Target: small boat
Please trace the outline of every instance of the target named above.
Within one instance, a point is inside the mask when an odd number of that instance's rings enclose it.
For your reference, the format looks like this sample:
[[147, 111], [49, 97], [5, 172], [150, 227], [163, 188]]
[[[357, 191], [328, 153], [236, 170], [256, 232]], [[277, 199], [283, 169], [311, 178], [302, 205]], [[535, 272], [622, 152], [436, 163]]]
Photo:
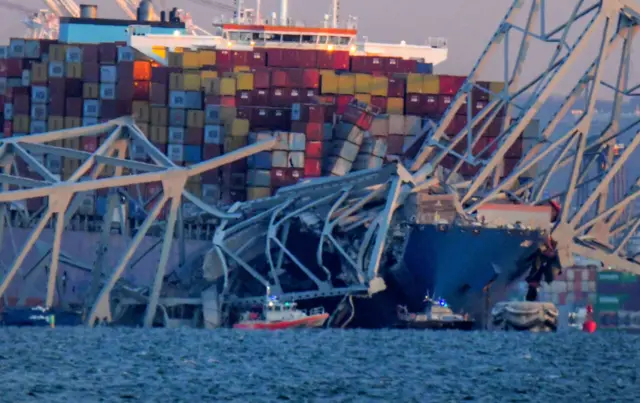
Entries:
[[473, 330], [475, 326], [474, 320], [465, 315], [454, 314], [452, 310], [445, 304], [429, 304], [425, 313], [410, 313], [405, 306], [398, 306], [398, 321], [394, 327], [396, 328], [411, 329], [436, 330]]
[[322, 327], [329, 316], [322, 307], [312, 309], [308, 313], [303, 310], [297, 309], [297, 304], [287, 302], [283, 303], [275, 300], [269, 300], [263, 307], [262, 312], [245, 312], [239, 322], [232, 326], [236, 329], [267, 330], [275, 330], [295, 328], [317, 328]]

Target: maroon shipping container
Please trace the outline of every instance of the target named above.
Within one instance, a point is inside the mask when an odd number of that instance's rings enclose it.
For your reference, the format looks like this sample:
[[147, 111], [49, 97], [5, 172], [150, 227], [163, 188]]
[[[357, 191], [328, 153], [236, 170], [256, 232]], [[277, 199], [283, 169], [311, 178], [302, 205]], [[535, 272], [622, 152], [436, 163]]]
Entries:
[[116, 99], [131, 102], [133, 98], [134, 93], [133, 82], [122, 81], [118, 81], [116, 85]]
[[299, 88], [303, 87], [304, 79], [304, 70], [300, 69], [289, 69], [285, 71], [287, 71], [288, 79], [289, 86], [292, 88]]
[[257, 67], [266, 66], [267, 55], [265, 50], [254, 50], [248, 53], [246, 65], [253, 67]]
[[134, 81], [134, 62], [123, 62], [118, 63], [116, 68], [117, 70], [117, 81], [121, 81], [132, 82]]
[[117, 58], [117, 47], [115, 43], [98, 43], [99, 53], [99, 60], [101, 64], [116, 64]]
[[422, 94], [407, 94], [406, 99], [405, 106], [405, 110], [407, 115], [413, 115], [422, 116], [426, 114], [426, 103], [424, 103], [424, 99]]
[[439, 75], [440, 87], [440, 93], [447, 95], [455, 95], [459, 91], [461, 87], [464, 83], [467, 77], [443, 75]]
[[305, 149], [305, 158], [320, 159], [323, 157], [323, 143], [320, 139], [320, 141], [307, 141]]
[[288, 89], [284, 88], [272, 88], [270, 92], [269, 101], [270, 101], [270, 105], [275, 106], [287, 106], [291, 105]]
[[405, 80], [401, 78], [390, 77], [388, 81], [388, 92], [387, 97], [404, 97], [405, 93]]
[[29, 95], [21, 94], [18, 95], [14, 95], [13, 103], [14, 113], [15, 114], [25, 115], [29, 115], [31, 111], [30, 100]]
[[236, 105], [239, 106], [247, 106], [252, 105], [252, 91], [238, 91], [236, 94]]
[[240, 119], [248, 119], [250, 122], [254, 111], [253, 107], [247, 106], [239, 106], [236, 111], [236, 117]]
[[290, 77], [289, 76], [288, 71], [284, 70], [273, 70], [271, 74], [271, 87], [278, 88], [287, 88], [291, 87]]
[[371, 65], [372, 58], [367, 56], [352, 56], [351, 59], [351, 66], [350, 71], [357, 73], [370, 73], [373, 71]]
[[134, 81], [133, 86], [133, 100], [147, 101], [150, 100], [150, 81]]
[[282, 49], [268, 49], [267, 52], [267, 66], [274, 67], [284, 67], [283, 53]]
[[100, 65], [96, 62], [85, 62], [82, 67], [83, 71], [83, 81], [90, 83], [99, 83], [100, 79]]
[[248, 64], [248, 53], [250, 52], [244, 51], [233, 51], [231, 57], [232, 64], [235, 66], [247, 66]]
[[151, 105], [167, 105], [167, 86], [164, 84], [153, 82], [150, 85], [150, 91], [149, 97]]
[[388, 63], [387, 58], [380, 57], [376, 56], [372, 57], [370, 57], [370, 68], [371, 72], [386, 72], [388, 67], [389, 61]]
[[65, 116], [65, 107], [66, 103], [64, 91], [60, 92], [55, 92], [50, 89], [50, 102], [48, 106], [48, 112], [50, 116]]
[[388, 73], [404, 73], [402, 59], [400, 58], [392, 57], [388, 57], [383, 59], [384, 72]]
[[251, 92], [251, 98], [253, 102], [253, 105], [258, 106], [268, 106], [269, 104], [269, 93], [268, 89], [256, 89]]
[[265, 108], [259, 108], [254, 111], [251, 117], [250, 122], [252, 129], [261, 128], [268, 128], [271, 121], [271, 114], [269, 109]]
[[169, 80], [169, 75], [170, 71], [169, 67], [162, 66], [154, 67], [156, 66], [152, 67], [151, 81], [154, 83], [166, 84]]
[[439, 109], [439, 100], [437, 95], [425, 94], [422, 96], [424, 105], [424, 112], [427, 117], [434, 118], [440, 116]]
[[520, 160], [520, 158], [505, 158], [504, 161], [503, 177], [506, 177], [511, 174], [516, 166]]
[[83, 151], [92, 153], [96, 151], [98, 147], [98, 141], [97, 137], [91, 136], [87, 136], [80, 139], [81, 143], [81, 147]]
[[387, 109], [387, 97], [381, 96], [372, 96], [371, 99], [371, 105], [377, 108], [379, 108], [381, 113], [386, 113]]
[[491, 137], [497, 137], [501, 134], [502, 130], [502, 126], [505, 118], [497, 117], [493, 119], [493, 120], [489, 126], [488, 132], [488, 136]]
[[316, 89], [304, 89], [301, 94], [300, 99], [302, 103], [315, 103], [317, 100], [318, 94], [318, 90]]
[[510, 148], [506, 151], [505, 156], [505, 157], [512, 158], [521, 158], [523, 153], [522, 151], [523, 149], [523, 142], [522, 138], [518, 138]]
[[8, 59], [0, 59], [0, 76], [9, 77], [22, 77], [22, 73], [24, 66], [24, 59], [12, 58]]
[[271, 170], [271, 186], [276, 188], [289, 185], [288, 184], [287, 179], [287, 174], [286, 169], [282, 168], [276, 168]]
[[452, 120], [448, 127], [444, 130], [447, 135], [455, 135], [459, 134], [460, 131], [464, 129], [467, 121], [465, 116], [455, 116]]
[[83, 113], [83, 102], [84, 102], [82, 98], [66, 98], [66, 116], [77, 117], [82, 117]]
[[473, 116], [479, 115], [478, 114], [487, 106], [488, 102], [489, 101], [478, 100], [477, 101], [473, 101], [472, 108], [472, 112]]
[[[82, 79], [62, 79], [64, 83], [66, 90], [66, 97], [83, 97], [83, 83]], [[50, 84], [50, 93], [53, 91]], [[50, 81], [51, 83], [51, 78]]]
[[186, 145], [194, 145], [201, 146], [203, 142], [203, 135], [204, 133], [203, 128], [187, 128], [185, 132], [184, 143]]
[[446, 112], [449, 107], [449, 106], [453, 100], [453, 96], [449, 95], [440, 95], [438, 98], [438, 114], [442, 115]]
[[318, 89], [320, 84], [320, 74], [319, 70], [315, 69], [305, 69], [302, 74], [302, 87], [308, 89]]
[[230, 51], [228, 50], [217, 50], [216, 53], [216, 66], [232, 66], [232, 55]]
[[[203, 159], [209, 159], [217, 157], [221, 155], [221, 146], [217, 144], [204, 144], [203, 147]], [[218, 173], [216, 169], [216, 178], [218, 175]]]
[[254, 75], [254, 89], [266, 89], [270, 88], [271, 79], [271, 73], [267, 70], [258, 70], [253, 73]]
[[296, 68], [300, 67], [300, 62], [301, 54], [299, 50], [295, 49], [282, 49], [282, 66], [287, 67]]
[[301, 90], [297, 88], [292, 88], [287, 90], [289, 95], [289, 103], [291, 104], [295, 103], [299, 103], [301, 99]]
[[488, 101], [490, 97], [489, 88], [490, 90], [490, 83], [483, 81], [477, 81], [472, 91], [472, 99], [475, 103], [475, 101]]
[[401, 155], [403, 151], [405, 136], [389, 135], [387, 138], [387, 154], [392, 155]]
[[204, 100], [204, 104], [207, 105], [221, 105], [221, 96], [213, 95], [206, 95]]
[[116, 100], [101, 100], [100, 105], [100, 117], [108, 120], [113, 119], [118, 117], [118, 106]]
[[297, 50], [298, 54], [298, 61], [297, 66], [292, 67], [307, 68], [312, 68], [316, 67], [317, 63], [317, 50], [306, 50], [300, 49], [302, 50]]
[[[95, 63], [99, 62], [99, 48], [97, 44], [83, 44], [83, 49], [82, 53], [83, 63]], [[43, 44], [41, 41], [41, 50]]]
[[319, 69], [338, 70], [350, 70], [350, 56], [349, 52], [345, 51], [323, 51], [321, 50], [316, 52], [316, 65]]
[[407, 59], [399, 59], [401, 73], [413, 73], [417, 72], [418, 66], [417, 68], [418, 64], [417, 60]]
[[340, 115], [345, 113], [344, 112], [346, 111], [348, 105], [352, 100], [355, 97], [351, 95], [338, 95], [336, 98], [336, 113]]

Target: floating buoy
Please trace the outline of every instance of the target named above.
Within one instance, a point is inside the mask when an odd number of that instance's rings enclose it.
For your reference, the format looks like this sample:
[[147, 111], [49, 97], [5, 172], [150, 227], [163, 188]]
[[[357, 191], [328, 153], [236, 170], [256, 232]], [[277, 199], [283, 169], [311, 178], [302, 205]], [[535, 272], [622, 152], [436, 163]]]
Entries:
[[583, 331], [589, 333], [594, 333], [596, 330], [597, 326], [595, 321], [591, 320], [586, 320], [583, 325]]

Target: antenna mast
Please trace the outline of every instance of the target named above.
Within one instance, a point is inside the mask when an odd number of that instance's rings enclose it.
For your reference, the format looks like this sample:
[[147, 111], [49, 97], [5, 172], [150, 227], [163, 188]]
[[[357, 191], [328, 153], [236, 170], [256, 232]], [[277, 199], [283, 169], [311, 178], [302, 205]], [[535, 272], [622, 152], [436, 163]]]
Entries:
[[333, 1], [332, 8], [332, 27], [334, 28], [338, 28], [338, 24], [339, 20], [338, 18], [339, 10], [339, 0], [331, 0]]

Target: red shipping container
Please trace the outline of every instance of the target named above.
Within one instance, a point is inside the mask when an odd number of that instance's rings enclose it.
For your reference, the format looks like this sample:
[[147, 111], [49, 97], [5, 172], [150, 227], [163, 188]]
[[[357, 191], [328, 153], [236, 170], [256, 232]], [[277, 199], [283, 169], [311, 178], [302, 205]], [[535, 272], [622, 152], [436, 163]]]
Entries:
[[305, 149], [305, 158], [314, 158], [321, 159], [323, 156], [323, 142], [321, 141], [307, 141]]
[[[99, 49], [97, 44], [83, 44], [83, 49], [82, 53], [83, 63], [97, 63], [99, 60]], [[44, 50], [42, 46], [43, 46], [43, 42], [41, 40], [41, 50]]]
[[267, 55], [265, 50], [258, 50], [254, 49], [253, 51], [248, 52], [247, 60], [246, 65], [253, 67], [257, 67], [266, 66]]
[[319, 70], [315, 69], [305, 69], [303, 72], [302, 83], [302, 87], [305, 88], [318, 89], [320, 82], [320, 74]]
[[459, 76], [439, 75], [440, 87], [440, 93], [447, 95], [455, 95], [459, 91], [461, 87], [464, 83], [466, 79], [466, 77]]
[[238, 107], [236, 113], [236, 117], [240, 119], [247, 119], [251, 121], [252, 116], [254, 111], [253, 107]]
[[256, 89], [252, 91], [251, 97], [253, 101], [253, 105], [258, 106], [268, 106], [269, 104], [269, 93], [267, 89]]
[[380, 113], [386, 113], [387, 109], [387, 98], [383, 96], [372, 96], [371, 99], [371, 105], [379, 109], [380, 109]]
[[66, 98], [66, 116], [75, 117], [82, 117], [83, 113], [83, 98]]
[[189, 145], [194, 145], [201, 146], [203, 142], [203, 136], [204, 132], [202, 128], [187, 128], [185, 132], [184, 144]]
[[220, 104], [221, 106], [234, 107], [236, 106], [236, 98], [232, 96], [222, 96], [220, 99]]
[[304, 103], [315, 103], [317, 102], [318, 94], [318, 90], [316, 89], [304, 89], [301, 94], [300, 100]]
[[265, 128], [269, 126], [270, 122], [270, 110], [265, 108], [257, 108], [252, 115], [250, 121], [252, 128]]
[[350, 61], [351, 57], [348, 51], [333, 51], [333, 70], [349, 70], [350, 66]]
[[169, 67], [159, 66], [157, 67], [152, 67], [151, 74], [151, 81], [155, 83], [167, 84], [170, 71]]
[[388, 81], [388, 97], [404, 97], [405, 93], [405, 80], [401, 78], [397, 78], [391, 77]]
[[115, 43], [98, 43], [99, 53], [99, 60], [101, 64], [116, 64], [117, 58], [117, 47]]
[[267, 66], [274, 67], [284, 67], [283, 53], [283, 49], [268, 49], [267, 52]]
[[86, 136], [81, 138], [81, 144], [82, 150], [88, 152], [92, 153], [96, 151], [98, 147], [98, 138], [94, 136]]
[[376, 72], [386, 72], [387, 70], [387, 63], [388, 65], [387, 58], [386, 58], [375, 56], [370, 58], [370, 68], [371, 72], [375, 73]]
[[296, 49], [288, 49], [284, 48], [286, 49], [282, 49], [282, 66], [287, 67], [300, 68], [300, 61], [301, 53]]
[[321, 50], [316, 52], [316, 65], [319, 69], [340, 70], [350, 70], [350, 56], [349, 52], [345, 51], [331, 51], [327, 50], [325, 51]]
[[271, 83], [270, 77], [271, 73], [267, 70], [258, 70], [253, 73], [254, 75], [254, 89], [266, 89], [270, 88], [270, 81]]
[[444, 130], [447, 135], [455, 135], [459, 134], [459, 132], [465, 128], [466, 122], [467, 122], [466, 117], [462, 116], [455, 116], [452, 120], [448, 127]]
[[288, 71], [282, 70], [273, 70], [271, 74], [271, 86], [281, 88], [287, 88], [291, 87], [290, 77], [289, 76]]
[[252, 105], [252, 92], [250, 91], [238, 91], [236, 94], [236, 105], [241, 106], [247, 106]]
[[417, 71], [418, 65], [417, 60], [407, 59], [399, 59], [400, 69], [401, 73], [416, 73]]
[[336, 112], [337, 114], [342, 115], [346, 110], [348, 105], [352, 100], [355, 97], [351, 95], [338, 95], [336, 98], [336, 108], [337, 106]]
[[228, 50], [217, 50], [216, 53], [216, 66], [232, 66], [232, 55], [230, 51]]
[[287, 69], [288, 81], [289, 87], [294, 88], [299, 88], [303, 87], [304, 81], [304, 70], [300, 69], [289, 69], [288, 71]]
[[366, 56], [352, 56], [351, 59], [351, 71], [358, 73], [372, 73], [371, 63], [373, 58]]
[[323, 141], [323, 123], [315, 123], [307, 123], [305, 131], [307, 141]]
[[135, 100], [148, 101], [150, 98], [150, 81], [135, 81], [133, 84], [133, 99]]
[[269, 100], [271, 105], [276, 106], [288, 106], [292, 104], [289, 99], [289, 95], [287, 89], [281, 88], [272, 88], [270, 92]]
[[387, 138], [387, 155], [401, 155], [403, 151], [404, 143], [405, 136], [389, 135]]
[[304, 169], [304, 177], [310, 178], [317, 177], [321, 177], [321, 172], [322, 160], [320, 159], [305, 158]]
[[150, 91], [149, 97], [151, 105], [167, 105], [167, 88], [165, 84], [156, 83], [155, 81], [150, 84]]
[[248, 64], [248, 52], [246, 51], [234, 51], [233, 50], [231, 59], [234, 66], [247, 66]]
[[121, 81], [134, 82], [134, 62], [128, 62], [124, 61], [120, 62], [116, 65], [117, 73], [117, 81]]
[[99, 83], [100, 79], [100, 65], [96, 62], [85, 62], [82, 67], [83, 71], [83, 81], [90, 83]]
[[449, 106], [453, 100], [453, 96], [449, 95], [440, 95], [438, 98], [438, 114], [442, 115], [446, 112], [449, 107]]
[[286, 169], [280, 168], [275, 168], [271, 170], [271, 183], [272, 187], [278, 188], [283, 186], [287, 186], [288, 185], [287, 178], [287, 174]]
[[298, 54], [298, 63], [297, 67], [304, 68], [312, 68], [316, 67], [317, 63], [317, 50], [305, 50], [301, 49], [297, 50]]
[[151, 63], [147, 61], [138, 60], [138, 61], [133, 62], [133, 79], [137, 81], [150, 81], [152, 73], [151, 70]]
[[30, 98], [28, 95], [20, 94], [16, 95], [14, 94], [13, 106], [14, 114], [25, 115], [29, 115], [31, 112], [30, 102]]
[[12, 58], [7, 59], [2, 59], [2, 64], [5, 72], [3, 76], [10, 77], [22, 77], [22, 73], [24, 66], [24, 59]]
[[426, 114], [426, 105], [422, 96], [422, 94], [407, 94], [406, 99], [405, 106], [406, 114], [410, 115], [414, 115], [421, 116]]
[[[401, 58], [391, 57], [387, 57], [389, 58], [384, 58], [383, 61], [384, 71], [388, 73], [403, 73], [403, 65], [402, 60]], [[379, 70], [374, 68], [374, 71]]]
[[118, 81], [116, 85], [116, 99], [131, 102], [133, 99], [134, 93], [133, 82], [127, 81]]

